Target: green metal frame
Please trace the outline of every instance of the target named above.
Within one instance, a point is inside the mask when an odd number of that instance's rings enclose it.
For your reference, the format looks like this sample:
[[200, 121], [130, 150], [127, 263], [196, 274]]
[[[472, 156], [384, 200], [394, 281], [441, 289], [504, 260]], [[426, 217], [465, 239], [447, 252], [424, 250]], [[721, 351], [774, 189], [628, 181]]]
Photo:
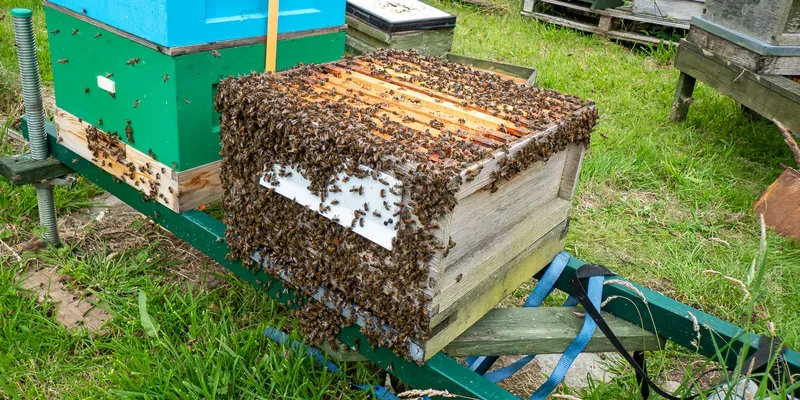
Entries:
[[[605, 285], [603, 299], [615, 296], [623, 298], [610, 301], [603, 310], [707, 357], [721, 362], [731, 368], [735, 367], [741, 350], [756, 351], [759, 336], [633, 283]], [[194, 211], [178, 214], [157, 203], [142, 201], [141, 195], [133, 188], [117, 181], [109, 174], [57, 143], [55, 136], [55, 126], [48, 124], [49, 142], [55, 158], [159, 224], [252, 284], [263, 289], [268, 295], [285, 304], [299, 295], [290, 287], [284, 287], [281, 281], [266, 274], [252, 271], [238, 262], [227, 259], [228, 247], [224, 239], [225, 224], [199, 211]], [[365, 345], [360, 345], [357, 352], [414, 388], [447, 390], [453, 393], [480, 399], [516, 399], [513, 395], [477, 374], [444, 353], [439, 353], [422, 365], [407, 361], [395, 355], [391, 350], [381, 347], [373, 349]], [[343, 328], [338, 337], [348, 346], [368, 343], [357, 325]], [[558, 289], [570, 293], [569, 280], [584, 262], [572, 257], [556, 285]], [[784, 356], [792, 374], [800, 374], [800, 354], [789, 349]], [[27, 133], [27, 126], [23, 123], [23, 131]]]

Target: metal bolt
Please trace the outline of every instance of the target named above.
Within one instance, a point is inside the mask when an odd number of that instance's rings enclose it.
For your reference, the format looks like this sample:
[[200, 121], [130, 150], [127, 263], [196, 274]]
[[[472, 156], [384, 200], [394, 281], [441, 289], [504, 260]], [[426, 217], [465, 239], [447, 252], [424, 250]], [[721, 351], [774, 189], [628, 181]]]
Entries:
[[[28, 9], [18, 8], [11, 10], [21, 77], [31, 151], [33, 160], [46, 160], [50, 155], [45, 128], [45, 116], [41, 93], [39, 71], [35, 40], [32, 21], [32, 11]], [[47, 228], [45, 237], [52, 244], [57, 246], [60, 242], [58, 234], [53, 188], [50, 184], [36, 184], [36, 191], [41, 225]]]

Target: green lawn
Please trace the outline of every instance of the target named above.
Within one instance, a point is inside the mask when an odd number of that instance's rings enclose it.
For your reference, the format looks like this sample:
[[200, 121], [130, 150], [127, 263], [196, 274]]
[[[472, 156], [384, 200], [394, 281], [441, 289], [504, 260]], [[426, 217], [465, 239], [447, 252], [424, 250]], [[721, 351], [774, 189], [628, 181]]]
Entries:
[[[741, 280], [753, 289], [748, 273], [759, 248], [759, 219], [751, 211], [752, 203], [781, 172], [780, 161], [790, 166], [792, 158], [776, 129], [769, 122], [747, 120], [736, 103], [700, 83], [687, 122], [675, 125], [667, 120], [678, 72], [670, 65], [672, 51], [636, 49], [517, 16], [518, 1], [506, 0], [507, 8], [488, 15], [468, 6], [433, 0], [435, 4], [459, 16], [453, 52], [539, 68], [538, 85], [596, 100], [601, 119], [584, 165], [566, 249], [576, 256], [606, 265], [621, 275], [723, 319], [765, 333], [770, 320], [789, 347], [800, 348], [800, 245], [769, 232], [764, 291], [753, 308], [738, 285], [702, 271], [712, 269]], [[228, 398], [234, 393], [271, 398], [360, 398], [365, 394], [349, 389], [348, 380], [361, 383], [381, 380], [370, 365], [349, 365], [347, 379], [330, 375], [302, 357], [289, 356], [286, 350], [265, 340], [259, 333], [269, 324], [292, 326], [288, 312], [230, 275], [220, 273], [221, 285], [188, 284], [174, 272], [195, 259], [180, 252], [164, 251], [176, 240], [136, 219], [127, 228], [139, 239], [128, 243], [100, 237], [101, 231], [91, 224], [78, 232], [81, 238], [60, 249], [25, 255], [22, 263], [11, 256], [0, 258], [0, 397], [39, 398], [66, 398], [111, 397]], [[114, 316], [104, 336], [64, 330], [55, 320], [49, 308], [19, 294], [14, 278], [20, 269], [59, 265], [75, 291], [96, 296], [108, 305]], [[12, 246], [29, 240], [36, 234], [36, 203], [32, 188], [17, 188], [0, 179], [0, 239]], [[9, 4], [41, 8], [37, 0], [0, 0], [3, 19], [0, 25], [0, 110], [8, 110], [16, 91]], [[571, 394], [588, 399], [636, 397], [631, 370], [617, 366], [625, 375], [611, 384], [600, 384]], [[667, 351], [652, 356], [651, 373], [661, 381], [700, 357], [670, 345]], [[76, 214], [98, 190], [87, 182], [56, 193], [62, 219]], [[140, 322], [137, 296], [140, 290], [147, 294], [148, 313], [161, 325], [156, 337], [146, 335]], [[50, 79], [42, 14], [36, 13], [43, 79]], [[2, 139], [2, 154], [18, 151]], [[521, 288], [514, 296], [525, 296], [530, 288]]]

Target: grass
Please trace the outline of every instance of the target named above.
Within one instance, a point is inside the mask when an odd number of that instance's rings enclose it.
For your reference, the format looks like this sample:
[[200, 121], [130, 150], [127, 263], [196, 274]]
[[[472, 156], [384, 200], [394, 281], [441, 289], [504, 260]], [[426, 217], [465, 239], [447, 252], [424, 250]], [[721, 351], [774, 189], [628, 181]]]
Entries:
[[52, 82], [52, 75], [49, 54], [49, 48], [41, 0], [0, 0], [0, 15], [5, 17], [0, 22], [0, 64], [0, 114], [8, 114], [15, 109], [21, 100], [20, 86], [18, 82], [18, 66], [14, 46], [14, 34], [10, 10], [14, 8], [26, 8], [34, 10], [34, 27], [41, 78], [43, 82]]
[[[670, 65], [673, 50], [629, 47], [517, 16], [519, 0], [495, 0], [500, 6], [490, 15], [450, 1], [430, 0], [434, 4], [458, 15], [454, 52], [539, 68], [538, 85], [596, 100], [601, 117], [582, 171], [567, 248], [575, 256], [606, 265], [621, 275], [713, 315], [761, 333], [768, 332], [768, 321], [774, 322], [778, 335], [791, 347], [800, 349], [800, 296], [800, 245], [768, 231], [763, 283], [758, 284], [749, 269], [759, 252], [761, 229], [751, 209], [753, 202], [780, 173], [779, 163], [791, 164], [792, 158], [775, 128], [769, 122], [747, 119], [732, 100], [699, 83], [687, 122], [675, 125], [667, 120], [678, 72]], [[0, 392], [11, 398], [75, 398], [112, 396], [182, 398], [227, 398], [236, 393], [267, 398], [359, 398], [364, 394], [350, 389], [345, 379], [328, 374], [303, 357], [289, 356], [286, 349], [264, 340], [259, 333], [269, 324], [292, 326], [286, 312], [240, 281], [220, 272], [221, 285], [213, 288], [176, 279], [175, 271], [194, 259], [177, 255], [170, 240], [140, 221], [129, 228], [133, 235], [152, 238], [121, 247], [119, 240], [102, 238], [102, 229], [88, 228], [77, 232], [84, 239], [59, 250], [48, 249], [17, 262], [13, 257], [0, 258]], [[114, 314], [105, 335], [66, 331], [54, 320], [50, 307], [20, 295], [14, 278], [21, 269], [59, 265], [75, 292], [96, 295]], [[12, 245], [25, 242], [36, 234], [35, 198], [32, 189], [14, 187], [0, 179], [0, 238]], [[16, 105], [15, 71], [9, 16], [0, 25], [0, 107], [6, 111]], [[688, 350], [669, 345], [666, 351], [651, 355], [650, 371], [659, 380], [682, 380], [699, 357]], [[634, 398], [637, 392], [630, 368], [611, 364], [622, 376], [609, 384], [597, 382], [585, 389], [569, 391], [586, 399]], [[84, 181], [76, 187], [56, 191], [60, 216], [69, 216], [86, 207], [99, 189]], [[51, 79], [40, 3], [34, 0], [0, 0], [0, 11], [18, 5], [35, 8], [43, 79]], [[161, 325], [156, 337], [146, 335], [141, 325], [137, 298], [140, 289], [147, 295], [147, 312]], [[347, 372], [349, 381], [375, 382], [375, 370], [357, 363]], [[739, 287], [708, 269], [741, 280], [753, 294], [760, 287], [762, 295], [753, 303]], [[2, 154], [17, 152], [2, 139]], [[531, 288], [523, 287], [513, 295], [524, 297]]]

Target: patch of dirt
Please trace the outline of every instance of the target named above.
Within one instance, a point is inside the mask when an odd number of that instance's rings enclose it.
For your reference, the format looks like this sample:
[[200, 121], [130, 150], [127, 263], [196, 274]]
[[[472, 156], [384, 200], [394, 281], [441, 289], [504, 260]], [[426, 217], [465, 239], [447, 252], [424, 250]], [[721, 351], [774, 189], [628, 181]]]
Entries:
[[696, 383], [700, 387], [702, 391], [705, 391], [719, 385], [723, 378], [719, 364], [709, 362], [705, 360], [698, 360], [691, 362], [681, 362], [685, 365], [683, 369], [675, 369], [664, 374], [666, 382], [688, 383], [683, 386], [692, 386]]
[[48, 301], [55, 305], [56, 320], [69, 329], [81, 327], [86, 327], [89, 331], [101, 334], [105, 333], [104, 326], [113, 316], [98, 304], [97, 299], [93, 297], [84, 298], [79, 294], [67, 290], [64, 285], [66, 277], [58, 274], [56, 268], [43, 268], [38, 270], [25, 273], [20, 276], [20, 286], [27, 291], [41, 303]]
[[131, 250], [144, 248], [156, 241], [160, 242], [159, 249], [169, 256], [169, 261], [175, 261], [167, 268], [177, 281], [181, 283], [184, 289], [190, 284], [205, 290], [213, 290], [225, 282], [218, 277], [229, 272], [213, 260], [110, 194], [105, 194], [94, 200], [99, 204], [90, 208], [63, 216], [59, 220], [63, 241], [71, 245], [78, 245], [86, 251], [108, 251], [109, 259], [118, 254]]

